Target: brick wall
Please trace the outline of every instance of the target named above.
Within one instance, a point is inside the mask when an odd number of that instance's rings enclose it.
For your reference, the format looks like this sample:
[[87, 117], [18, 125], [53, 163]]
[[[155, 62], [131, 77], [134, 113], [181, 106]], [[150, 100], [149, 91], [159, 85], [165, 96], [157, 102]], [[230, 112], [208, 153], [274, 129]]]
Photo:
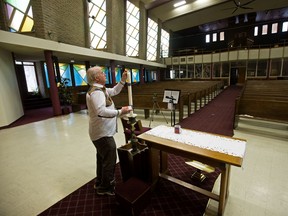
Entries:
[[3, 0], [0, 0], [0, 30], [3, 30], [8, 31], [7, 20], [6, 15], [6, 11], [5, 7], [4, 2]]
[[33, 10], [33, 14], [35, 25], [35, 36], [41, 38], [60, 42], [74, 45], [78, 46], [85, 47], [86, 41], [86, 31], [85, 23], [88, 16], [85, 9], [85, 5], [87, 1], [83, 0], [48, 0], [31, 0]]
[[125, 6], [126, 8], [125, 0], [109, 0], [106, 2], [107, 8], [107, 51], [113, 53], [119, 54], [121, 55], [125, 55], [126, 51], [125, 43], [126, 39], [126, 29], [125, 25], [126, 19]]

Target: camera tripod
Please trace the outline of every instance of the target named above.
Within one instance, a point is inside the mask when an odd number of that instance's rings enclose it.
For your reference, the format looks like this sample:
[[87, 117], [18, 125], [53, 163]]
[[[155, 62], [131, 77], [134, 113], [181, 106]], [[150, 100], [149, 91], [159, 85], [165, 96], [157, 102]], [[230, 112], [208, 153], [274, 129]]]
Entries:
[[156, 110], [159, 110], [164, 118], [167, 124], [168, 124], [168, 122], [159, 105], [157, 101], [157, 94], [154, 94], [153, 99], [152, 97], [153, 101], [152, 115], [150, 119], [149, 128], [151, 125], [151, 121], [155, 120], [154, 119], [154, 112], [155, 114]]

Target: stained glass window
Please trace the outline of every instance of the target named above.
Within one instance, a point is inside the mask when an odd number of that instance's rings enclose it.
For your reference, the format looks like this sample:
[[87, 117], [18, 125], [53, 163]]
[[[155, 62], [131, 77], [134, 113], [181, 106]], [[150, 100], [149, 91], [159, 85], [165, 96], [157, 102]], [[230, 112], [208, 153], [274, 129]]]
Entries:
[[106, 21], [106, 0], [91, 0], [89, 4], [89, 17], [90, 17], [89, 21], [90, 33], [91, 43], [91, 47], [97, 49], [106, 49], [107, 47], [107, 42]]
[[151, 71], [151, 79], [154, 81], [158, 80], [157, 79], [157, 71]]
[[108, 67], [103, 66], [101, 67], [103, 72], [105, 73], [106, 77], [106, 84], [110, 84], [111, 82], [110, 76], [109, 69]]
[[152, 76], [152, 72], [150, 70], [146, 69], [145, 70], [145, 82], [152, 82], [153, 81]]
[[126, 55], [131, 56], [138, 56], [139, 54], [139, 20], [140, 12], [138, 7], [128, 1], [127, 1], [126, 20], [127, 20], [126, 27]]
[[68, 81], [67, 86], [72, 86], [72, 82], [71, 75], [70, 65], [65, 63], [59, 63], [60, 75], [61, 79], [63, 78], [70, 79], [68, 80], [69, 82]]
[[85, 65], [83, 65], [73, 64], [74, 78], [75, 82], [75, 86], [83, 86], [87, 85], [87, 82], [86, 69]]
[[11, 32], [29, 32], [33, 31], [34, 23], [32, 10], [32, 6], [30, 4], [30, 0], [7, 0], [3, 1], [5, 2], [8, 20], [9, 26]]
[[44, 68], [45, 78], [47, 86], [47, 88], [50, 88], [50, 85], [48, 73], [47, 65], [48, 64], [44, 63]]
[[140, 82], [140, 80], [139, 69], [132, 69], [132, 80], [131, 78], [132, 82], [133, 83]]
[[157, 56], [157, 46], [158, 28], [158, 24], [152, 20], [153, 19], [148, 18], [148, 27], [147, 34], [148, 32], [147, 39], [147, 60], [150, 61], [155, 61]]
[[[61, 80], [63, 78], [68, 78], [69, 80], [68, 84], [66, 85], [71, 86], [72, 86], [72, 79], [71, 75], [70, 66], [69, 64], [59, 63], [59, 67]], [[47, 87], [50, 88], [50, 85], [48, 73], [47, 65], [45, 62], [44, 65], [45, 78], [46, 78]]]
[[168, 57], [169, 51], [169, 46], [170, 34], [166, 31], [162, 29], [161, 32], [161, 52], [160, 54], [162, 58]]
[[117, 83], [121, 81], [121, 69], [122, 71], [121, 67], [115, 67], [115, 79]]

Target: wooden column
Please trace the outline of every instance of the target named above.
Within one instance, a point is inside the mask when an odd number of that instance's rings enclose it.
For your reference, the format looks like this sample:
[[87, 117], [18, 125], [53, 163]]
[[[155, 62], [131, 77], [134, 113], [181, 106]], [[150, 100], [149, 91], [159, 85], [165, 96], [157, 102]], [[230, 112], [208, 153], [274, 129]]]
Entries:
[[85, 64], [86, 72], [91, 66], [89, 61], [85, 61]]
[[116, 84], [115, 71], [115, 61], [114, 60], [110, 60], [111, 74], [112, 85], [115, 85]]
[[140, 80], [140, 84], [144, 84], [145, 83], [144, 78], [144, 71], [145, 69], [141, 63], [140, 68], [139, 74]]
[[62, 115], [62, 113], [58, 92], [57, 86], [55, 80], [55, 76], [53, 67], [52, 52], [53, 51], [46, 51], [48, 50], [44, 51], [45, 58], [47, 66], [49, 82], [50, 82], [50, 98], [52, 102], [53, 110], [55, 116]]

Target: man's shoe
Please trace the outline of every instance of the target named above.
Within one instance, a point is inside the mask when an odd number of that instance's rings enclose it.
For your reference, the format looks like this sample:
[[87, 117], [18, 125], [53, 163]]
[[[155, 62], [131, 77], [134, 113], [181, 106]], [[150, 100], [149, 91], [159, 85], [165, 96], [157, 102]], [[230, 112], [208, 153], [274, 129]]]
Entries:
[[114, 191], [110, 190], [97, 189], [97, 194], [100, 195], [107, 195], [114, 196], [115, 195]]
[[95, 191], [96, 190], [100, 187], [101, 183], [101, 182], [96, 180], [96, 181], [93, 187], [94, 187]]

